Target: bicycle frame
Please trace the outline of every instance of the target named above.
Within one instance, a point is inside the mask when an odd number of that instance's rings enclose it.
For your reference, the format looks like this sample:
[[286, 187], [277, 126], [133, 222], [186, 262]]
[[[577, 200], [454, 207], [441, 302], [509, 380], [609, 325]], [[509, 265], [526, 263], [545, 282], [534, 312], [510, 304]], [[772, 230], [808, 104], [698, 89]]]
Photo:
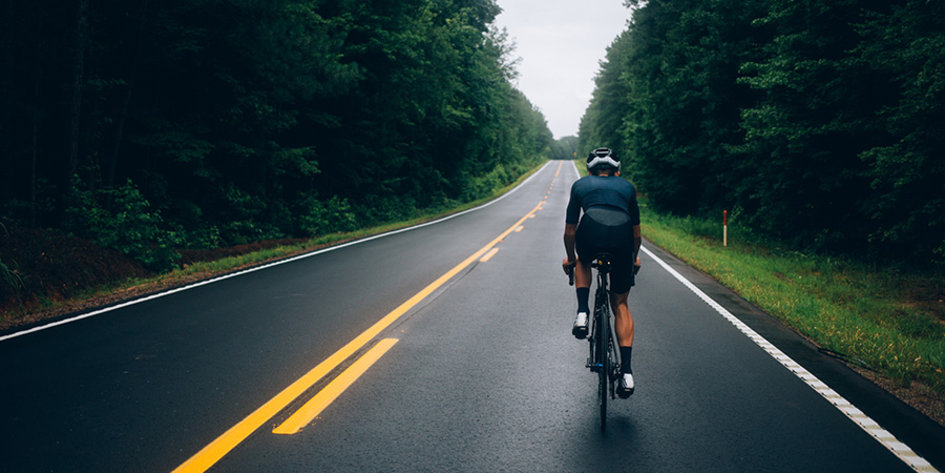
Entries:
[[608, 396], [612, 399], [616, 399], [616, 380], [620, 371], [620, 354], [618, 349], [619, 343], [617, 339], [610, 302], [609, 279], [610, 265], [608, 257], [596, 258], [591, 267], [597, 270], [597, 284], [594, 307], [589, 329], [590, 336], [588, 336], [590, 355], [586, 366], [593, 372], [598, 373], [598, 382], [601, 428], [604, 431], [606, 424], [606, 409]]

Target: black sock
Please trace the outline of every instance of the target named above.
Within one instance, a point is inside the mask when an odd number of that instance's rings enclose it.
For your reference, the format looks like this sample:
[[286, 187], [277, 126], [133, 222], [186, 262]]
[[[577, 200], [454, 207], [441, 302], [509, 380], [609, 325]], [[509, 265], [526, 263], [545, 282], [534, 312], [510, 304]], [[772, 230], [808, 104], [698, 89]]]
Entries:
[[631, 359], [632, 347], [625, 347], [621, 346], [620, 348], [619, 346], [621, 358], [621, 373], [632, 373], [631, 364]]
[[576, 290], [578, 305], [578, 312], [590, 313], [588, 304], [589, 298], [590, 288], [588, 287], [580, 288], [579, 286]]

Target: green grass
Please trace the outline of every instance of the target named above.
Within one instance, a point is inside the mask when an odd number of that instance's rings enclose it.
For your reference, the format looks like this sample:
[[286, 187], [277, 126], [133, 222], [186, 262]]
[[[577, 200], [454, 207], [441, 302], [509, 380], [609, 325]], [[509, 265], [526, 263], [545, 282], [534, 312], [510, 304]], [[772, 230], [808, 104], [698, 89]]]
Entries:
[[772, 248], [771, 244], [741, 238], [734, 224], [730, 221], [728, 247], [723, 247], [721, 222], [659, 215], [643, 209], [643, 236], [716, 279], [762, 309], [781, 320], [822, 347], [838, 353], [852, 363], [877, 372], [903, 386], [919, 381], [941, 396], [945, 394], [945, 307], [941, 300], [945, 285], [945, 277], [898, 269], [890, 270], [838, 258]]

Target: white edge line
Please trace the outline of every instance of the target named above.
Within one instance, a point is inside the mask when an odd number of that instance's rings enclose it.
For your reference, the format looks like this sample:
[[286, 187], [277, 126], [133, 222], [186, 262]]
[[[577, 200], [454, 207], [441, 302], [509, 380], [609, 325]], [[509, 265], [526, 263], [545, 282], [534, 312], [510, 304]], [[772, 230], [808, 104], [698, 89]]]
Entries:
[[904, 444], [898, 441], [895, 437], [812, 374], [801, 366], [699, 289], [691, 282], [645, 247], [640, 249], [654, 260], [691, 291], [704, 301], [777, 361], [817, 392], [841, 412], [915, 471], [925, 473], [937, 472], [938, 470]]
[[553, 162], [549, 160], [546, 164], [513, 189], [485, 204], [432, 221], [367, 237], [337, 245], [324, 248], [292, 257], [205, 280], [159, 293], [153, 294], [75, 316], [28, 329], [0, 336], [0, 342], [63, 325], [75, 322], [105, 313], [209, 284], [261, 270], [362, 243], [440, 223], [490, 206], [502, 200], [518, 190], [534, 178]]

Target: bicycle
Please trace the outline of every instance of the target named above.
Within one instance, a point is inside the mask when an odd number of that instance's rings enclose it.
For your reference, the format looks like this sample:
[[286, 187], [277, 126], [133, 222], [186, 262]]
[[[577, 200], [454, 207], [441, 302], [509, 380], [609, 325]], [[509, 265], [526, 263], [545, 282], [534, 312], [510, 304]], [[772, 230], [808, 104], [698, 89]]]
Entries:
[[[607, 396], [615, 400], [617, 380], [620, 372], [620, 356], [618, 348], [619, 344], [614, 327], [614, 318], [611, 311], [609, 297], [609, 276], [611, 269], [612, 256], [607, 253], [603, 253], [594, 258], [590, 268], [597, 270], [597, 287], [594, 300], [593, 316], [589, 322], [589, 356], [585, 365], [590, 371], [598, 374], [598, 400], [600, 412], [600, 423], [602, 432], [606, 429]], [[574, 266], [569, 269], [569, 284], [574, 285]]]

